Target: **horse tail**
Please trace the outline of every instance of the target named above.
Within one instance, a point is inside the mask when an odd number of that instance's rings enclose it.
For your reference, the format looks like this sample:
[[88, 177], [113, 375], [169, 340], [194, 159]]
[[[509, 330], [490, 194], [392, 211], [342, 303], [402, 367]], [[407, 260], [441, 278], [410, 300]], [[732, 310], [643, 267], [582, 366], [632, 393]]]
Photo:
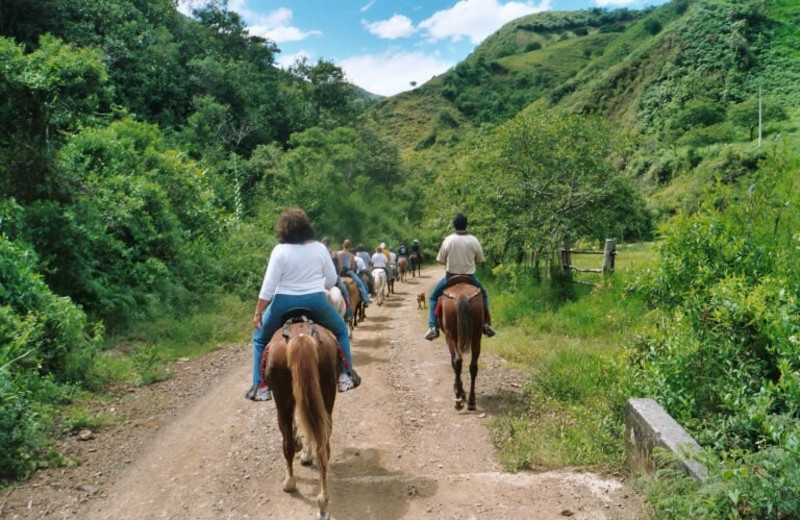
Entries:
[[466, 353], [471, 349], [472, 341], [472, 334], [473, 326], [469, 308], [469, 299], [464, 296], [459, 296], [456, 303], [458, 335], [458, 346], [461, 353]]
[[[287, 345], [287, 363], [292, 375], [292, 383], [296, 414], [300, 426], [304, 431], [307, 439], [312, 441], [317, 447], [318, 456], [327, 456], [327, 450], [321, 449], [327, 445], [332, 429], [331, 418], [326, 409], [320, 382], [318, 340], [304, 334], [292, 337]], [[319, 461], [320, 467], [327, 467], [328, 460]]]

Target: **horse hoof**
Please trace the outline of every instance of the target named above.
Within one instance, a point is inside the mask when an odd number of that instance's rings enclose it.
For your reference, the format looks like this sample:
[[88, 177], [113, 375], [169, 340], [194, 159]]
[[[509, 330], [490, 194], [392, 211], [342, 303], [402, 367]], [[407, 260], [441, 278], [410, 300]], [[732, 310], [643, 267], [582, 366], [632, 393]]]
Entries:
[[468, 410], [471, 411], [475, 411], [476, 409], [476, 404], [474, 403], [470, 403], [472, 404], [468, 404]]
[[296, 483], [294, 477], [286, 477], [283, 483], [283, 490], [286, 492], [294, 492], [296, 489]]
[[330, 518], [330, 513], [326, 511], [325, 512], [321, 511], [319, 511], [315, 517], [319, 520], [329, 520]]
[[456, 399], [454, 405], [456, 410], [462, 410], [464, 405], [463, 400], [461, 399]]

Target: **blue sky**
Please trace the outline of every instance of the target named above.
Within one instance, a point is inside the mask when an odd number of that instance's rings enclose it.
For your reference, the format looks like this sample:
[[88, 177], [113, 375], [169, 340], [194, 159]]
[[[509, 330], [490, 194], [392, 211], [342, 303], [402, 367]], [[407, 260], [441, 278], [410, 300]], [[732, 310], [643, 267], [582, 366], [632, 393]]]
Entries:
[[[639, 9], [649, 5], [662, 5], [666, 0], [395, 0], [228, 0], [228, 8], [242, 16], [250, 32], [274, 40], [281, 51], [277, 58], [280, 66], [289, 66], [302, 56], [314, 63], [320, 59], [331, 61], [344, 70], [346, 79], [372, 93], [389, 96], [411, 89], [448, 70], [466, 57], [481, 41], [511, 20], [534, 12], [584, 9], [590, 7]], [[179, 8], [187, 15], [192, 8], [205, 4], [209, 0], [179, 0]]]

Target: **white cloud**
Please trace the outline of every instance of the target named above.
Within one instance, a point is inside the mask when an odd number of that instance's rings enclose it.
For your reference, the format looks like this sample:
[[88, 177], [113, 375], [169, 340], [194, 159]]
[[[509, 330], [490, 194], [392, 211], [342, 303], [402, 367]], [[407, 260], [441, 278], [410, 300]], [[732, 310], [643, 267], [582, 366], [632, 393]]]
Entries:
[[442, 73], [451, 68], [454, 64], [440, 59], [438, 56], [416, 52], [388, 52], [381, 55], [368, 55], [358, 56], [343, 60], [339, 64], [345, 73], [347, 80], [372, 93], [387, 96], [394, 95], [412, 88], [412, 82], [419, 85], [423, 84], [434, 76]]
[[[278, 43], [302, 41], [311, 36], [321, 35], [322, 31], [314, 30], [305, 31], [291, 25], [293, 13], [290, 9], [283, 7], [277, 9], [266, 14], [251, 10], [248, 6], [248, 0], [229, 0], [228, 10], [238, 13], [246, 23], [248, 32], [252, 35], [264, 37]], [[204, 7], [210, 0], [179, 0], [177, 8], [179, 12], [191, 17], [191, 9]]]
[[550, 0], [541, 0], [538, 6], [531, 2], [509, 2], [502, 4], [496, 0], [460, 0], [452, 8], [436, 12], [430, 17], [419, 24], [418, 28], [424, 30], [432, 41], [447, 39], [457, 41], [464, 37], [468, 37], [473, 44], [478, 44], [485, 38], [510, 21], [525, 15], [550, 10]]
[[289, 26], [278, 27], [259, 25], [247, 26], [248, 34], [264, 37], [274, 42], [279, 43], [302, 41], [306, 39], [310, 36], [321, 35], [322, 31], [311, 31], [305, 32], [295, 27]]
[[366, 26], [370, 33], [384, 39], [393, 39], [410, 36], [416, 31], [410, 18], [403, 15], [394, 14], [391, 19], [371, 23], [361, 22]]
[[593, 0], [594, 4], [600, 7], [619, 6], [625, 6], [633, 4], [637, 1], [635, 0]]
[[208, 3], [208, 0], [179, 0], [177, 6], [177, 10], [186, 16], [192, 17], [192, 9], [200, 8], [204, 6]]
[[228, 8], [240, 14], [247, 23], [249, 33], [269, 39], [277, 43], [303, 41], [310, 36], [321, 35], [321, 31], [316, 30], [304, 31], [291, 25], [293, 13], [290, 9], [282, 7], [265, 14], [252, 11], [246, 7], [247, 0], [231, 0]]
[[360, 12], [365, 12], [375, 5], [376, 1], [377, 0], [370, 0], [369, 2], [360, 8]]
[[280, 68], [287, 69], [294, 65], [298, 61], [304, 59], [310, 61], [311, 54], [304, 50], [299, 51], [299, 52], [288, 55], [278, 54], [276, 61], [277, 64]]

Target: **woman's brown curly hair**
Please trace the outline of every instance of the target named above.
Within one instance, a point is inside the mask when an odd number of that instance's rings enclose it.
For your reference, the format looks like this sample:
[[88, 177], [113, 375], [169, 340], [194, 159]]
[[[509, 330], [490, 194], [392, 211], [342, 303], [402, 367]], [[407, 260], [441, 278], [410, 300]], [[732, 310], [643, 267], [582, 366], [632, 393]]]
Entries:
[[314, 229], [310, 222], [309, 218], [303, 210], [298, 208], [288, 208], [282, 212], [277, 221], [275, 227], [276, 235], [280, 243], [295, 244], [300, 244], [313, 239], [315, 235]]

